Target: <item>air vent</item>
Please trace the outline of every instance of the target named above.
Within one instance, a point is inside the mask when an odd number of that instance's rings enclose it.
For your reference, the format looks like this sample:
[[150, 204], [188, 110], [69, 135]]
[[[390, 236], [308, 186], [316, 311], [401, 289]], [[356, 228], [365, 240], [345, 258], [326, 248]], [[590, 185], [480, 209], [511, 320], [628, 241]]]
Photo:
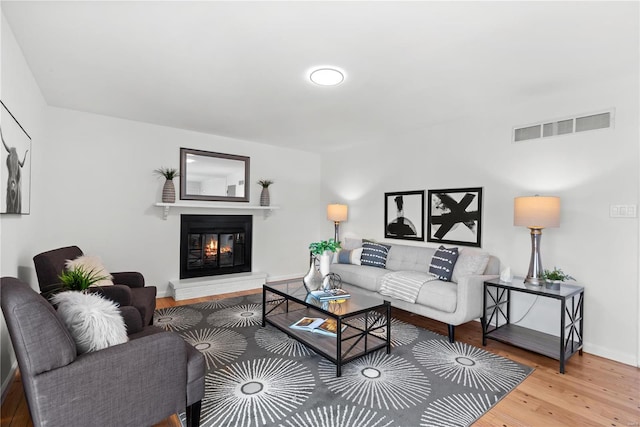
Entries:
[[512, 138], [512, 142], [517, 142], [534, 139], [551, 137], [579, 132], [613, 127], [613, 109], [608, 111], [581, 115], [576, 117], [569, 118], [565, 118], [558, 120], [545, 122], [533, 125], [528, 125], [514, 128]]

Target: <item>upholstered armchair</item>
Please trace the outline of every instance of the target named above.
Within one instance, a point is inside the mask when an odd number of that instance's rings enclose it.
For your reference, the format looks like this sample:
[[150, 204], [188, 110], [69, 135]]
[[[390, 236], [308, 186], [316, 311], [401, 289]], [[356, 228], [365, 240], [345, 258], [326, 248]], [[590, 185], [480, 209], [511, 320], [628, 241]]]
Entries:
[[34, 426], [79, 426], [149, 426], [186, 409], [188, 426], [198, 426], [201, 401], [204, 395], [205, 362], [203, 355], [174, 332], [166, 332], [154, 326], [147, 326], [140, 332], [129, 336], [129, 342], [78, 355], [75, 341], [52, 305], [27, 284], [11, 277], [2, 277], [0, 281], [1, 306], [16, 355], [26, 398]]
[[[113, 277], [114, 286], [107, 286], [93, 289], [95, 291], [116, 302], [121, 306], [133, 306], [138, 309], [142, 317], [143, 325], [150, 325], [153, 320], [153, 314], [155, 309], [157, 289], [153, 286], [145, 286], [144, 276], [137, 272], [109, 272]], [[58, 277], [64, 270], [66, 261], [75, 259], [84, 254], [78, 246], [70, 246], [52, 250], [38, 254], [33, 258], [41, 294], [46, 297], [60, 290], [60, 285]]]

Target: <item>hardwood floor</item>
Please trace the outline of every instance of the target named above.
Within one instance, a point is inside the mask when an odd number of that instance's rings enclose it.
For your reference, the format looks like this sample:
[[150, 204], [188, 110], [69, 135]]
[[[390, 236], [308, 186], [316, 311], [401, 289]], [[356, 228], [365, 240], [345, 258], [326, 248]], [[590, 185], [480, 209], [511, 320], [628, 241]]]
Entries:
[[[586, 353], [582, 356], [574, 355], [566, 364], [566, 374], [559, 374], [557, 361], [501, 343], [489, 341], [485, 349], [515, 361], [535, 368], [534, 372], [477, 422], [473, 426], [640, 426], [640, 369]], [[19, 376], [13, 382], [1, 407], [1, 427], [23, 427], [32, 426]], [[403, 321], [446, 335], [447, 325], [406, 312], [394, 309], [393, 315]], [[481, 347], [481, 328], [479, 322], [470, 322], [456, 328], [456, 340]], [[170, 298], [157, 299], [157, 308], [163, 308], [253, 293], [249, 291], [177, 302]], [[180, 427], [177, 416], [172, 416], [153, 427]]]

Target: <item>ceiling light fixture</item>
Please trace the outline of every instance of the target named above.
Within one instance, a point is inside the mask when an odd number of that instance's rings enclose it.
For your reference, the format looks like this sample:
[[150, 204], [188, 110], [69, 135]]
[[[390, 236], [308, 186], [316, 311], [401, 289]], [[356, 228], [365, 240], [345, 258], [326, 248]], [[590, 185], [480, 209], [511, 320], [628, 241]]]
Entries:
[[318, 85], [325, 86], [334, 86], [339, 84], [343, 82], [345, 78], [345, 73], [341, 70], [334, 67], [325, 66], [323, 67], [315, 68], [309, 73], [309, 77], [310, 81]]

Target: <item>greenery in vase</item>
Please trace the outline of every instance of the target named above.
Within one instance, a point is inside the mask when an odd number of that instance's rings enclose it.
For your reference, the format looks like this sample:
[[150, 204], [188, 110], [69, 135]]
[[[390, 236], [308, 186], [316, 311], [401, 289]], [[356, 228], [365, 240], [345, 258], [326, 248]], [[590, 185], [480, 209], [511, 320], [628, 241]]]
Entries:
[[560, 269], [554, 266], [554, 270], [547, 270], [545, 269], [542, 275], [542, 278], [549, 281], [555, 281], [576, 280], [573, 277], [565, 273]]
[[80, 265], [70, 270], [65, 270], [58, 277], [63, 287], [70, 290], [79, 291], [85, 290], [94, 284], [102, 280], [109, 279], [107, 276], [101, 276], [96, 273], [94, 269], [89, 270]]
[[264, 180], [259, 180], [258, 183], [260, 185], [264, 188], [268, 188], [270, 185], [274, 183], [274, 182], [275, 181], [266, 179]]
[[339, 241], [335, 241], [332, 237], [331, 239], [318, 242], [314, 242], [309, 245], [309, 249], [313, 255], [322, 255], [326, 251], [335, 252], [341, 248]]
[[155, 173], [163, 177], [168, 180], [172, 180], [176, 177], [179, 177], [180, 175], [177, 169], [173, 168], [169, 168], [161, 167], [162, 168], [155, 169], [154, 172]]

